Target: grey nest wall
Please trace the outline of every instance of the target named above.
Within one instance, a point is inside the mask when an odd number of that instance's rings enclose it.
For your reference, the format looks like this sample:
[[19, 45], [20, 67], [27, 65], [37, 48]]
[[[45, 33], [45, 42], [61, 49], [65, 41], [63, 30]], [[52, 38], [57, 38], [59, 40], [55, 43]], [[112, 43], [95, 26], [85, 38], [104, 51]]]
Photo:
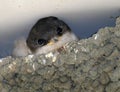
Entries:
[[59, 53], [55, 52], [51, 52], [44, 55], [36, 56], [30, 55], [26, 57], [22, 58], [13, 58], [9, 56], [0, 60], [0, 92], [120, 92], [120, 16], [116, 21], [116, 26], [114, 27], [108, 27], [100, 29], [98, 32], [91, 37], [87, 39], [83, 39], [77, 42], [73, 42], [69, 43], [64, 46], [64, 50]]

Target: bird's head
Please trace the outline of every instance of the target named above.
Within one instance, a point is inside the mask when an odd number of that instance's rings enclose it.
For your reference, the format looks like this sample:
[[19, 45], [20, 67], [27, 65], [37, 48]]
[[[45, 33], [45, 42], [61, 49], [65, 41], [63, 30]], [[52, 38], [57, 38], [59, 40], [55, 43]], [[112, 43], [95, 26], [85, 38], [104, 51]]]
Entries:
[[26, 41], [28, 46], [29, 47], [31, 51], [35, 52], [38, 48], [40, 48], [44, 46], [50, 46], [55, 44], [59, 42], [64, 34], [72, 32], [71, 31], [70, 27], [66, 24], [66, 23], [59, 19], [55, 17], [51, 16], [49, 17], [43, 18], [38, 21], [33, 27], [30, 32]]

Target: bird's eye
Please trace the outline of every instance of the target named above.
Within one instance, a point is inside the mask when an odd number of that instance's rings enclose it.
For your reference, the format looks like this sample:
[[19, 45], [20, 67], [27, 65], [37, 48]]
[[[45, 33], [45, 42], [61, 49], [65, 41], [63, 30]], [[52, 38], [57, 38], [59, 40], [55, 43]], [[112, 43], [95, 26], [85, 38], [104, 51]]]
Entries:
[[57, 35], [61, 36], [63, 33], [63, 32], [62, 28], [58, 27], [57, 30]]
[[43, 39], [39, 39], [38, 42], [38, 44], [42, 46], [46, 44], [47, 42], [47, 41]]

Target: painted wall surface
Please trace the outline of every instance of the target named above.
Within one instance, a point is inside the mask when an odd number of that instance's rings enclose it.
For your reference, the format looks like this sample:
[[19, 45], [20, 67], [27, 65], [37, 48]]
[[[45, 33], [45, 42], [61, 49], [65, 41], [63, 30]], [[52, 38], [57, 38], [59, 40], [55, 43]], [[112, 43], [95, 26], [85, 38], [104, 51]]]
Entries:
[[114, 22], [115, 22], [114, 18], [110, 18], [112, 17], [116, 17], [120, 15], [120, 0], [0, 0], [0, 44], [0, 55], [1, 57], [7, 55], [11, 52], [12, 46], [15, 39], [19, 39], [19, 37], [24, 36], [26, 37], [31, 28], [35, 23], [38, 19], [47, 16], [55, 16], [60, 18], [66, 22], [76, 34], [82, 38], [85, 38], [90, 36], [98, 30], [99, 28], [107, 26], [114, 26]]

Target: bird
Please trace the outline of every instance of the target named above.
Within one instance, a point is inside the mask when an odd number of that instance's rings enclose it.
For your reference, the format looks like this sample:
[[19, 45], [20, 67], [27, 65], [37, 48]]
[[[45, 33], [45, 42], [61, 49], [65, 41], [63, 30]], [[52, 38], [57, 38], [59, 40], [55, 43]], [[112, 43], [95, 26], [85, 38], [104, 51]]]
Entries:
[[26, 39], [24, 38], [20, 39], [15, 41], [14, 47], [12, 52], [12, 56], [17, 57], [23, 57], [29, 55], [29, 54], [38, 55], [47, 53], [51, 51], [57, 50], [63, 46], [67, 43], [71, 42], [72, 41], [76, 41], [80, 39], [72, 32], [70, 27], [62, 20], [57, 17], [53, 16], [49, 16], [47, 17], [46, 17], [39, 19], [31, 29], [29, 33], [27, 38]]

